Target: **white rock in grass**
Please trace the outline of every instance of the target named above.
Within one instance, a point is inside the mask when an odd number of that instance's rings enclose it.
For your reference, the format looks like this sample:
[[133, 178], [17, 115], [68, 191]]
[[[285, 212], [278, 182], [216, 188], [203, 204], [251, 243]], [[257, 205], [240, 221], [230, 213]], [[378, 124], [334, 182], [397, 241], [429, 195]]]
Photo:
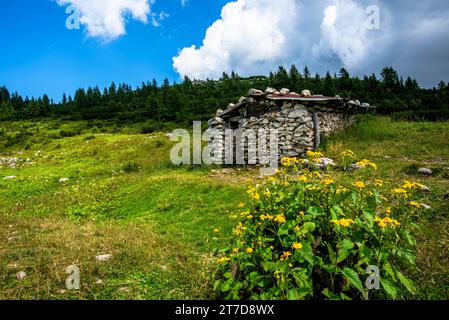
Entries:
[[26, 273], [23, 271], [19, 271], [21, 272], [17, 272], [16, 275], [17, 279], [20, 280], [24, 279], [26, 277]]
[[429, 168], [420, 168], [419, 170], [418, 168], [418, 173], [424, 174], [427, 175], [432, 175], [433, 173], [433, 171]]
[[100, 255], [96, 256], [96, 260], [99, 262], [102, 262], [110, 260], [112, 257], [112, 255], [110, 254], [103, 254], [105, 255]]
[[6, 180], [12, 180], [18, 178], [15, 176], [7, 176], [2, 179]]
[[431, 210], [432, 208], [432, 207], [426, 204], [420, 204], [421, 207], [426, 210]]
[[58, 181], [61, 183], [65, 183], [69, 181], [69, 179], [67, 178], [62, 178]]

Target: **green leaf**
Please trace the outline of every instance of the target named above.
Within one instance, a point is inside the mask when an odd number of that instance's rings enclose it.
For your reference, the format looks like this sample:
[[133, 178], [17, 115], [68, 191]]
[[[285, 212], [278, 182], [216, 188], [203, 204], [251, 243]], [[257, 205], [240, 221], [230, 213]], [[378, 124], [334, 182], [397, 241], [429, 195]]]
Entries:
[[396, 281], [396, 274], [393, 266], [391, 266], [387, 261], [383, 266], [383, 268], [387, 273], [389, 275], [392, 277], [393, 281]]
[[305, 230], [309, 231], [307, 232], [312, 232], [314, 231], [316, 227], [315, 223], [311, 222], [308, 222], [304, 223], [304, 225]]
[[375, 213], [374, 212], [370, 212], [370, 211], [365, 210], [363, 211], [364, 215], [371, 224], [374, 220]]
[[341, 299], [344, 300], [351, 301], [352, 299], [342, 292], [340, 294]]
[[345, 267], [342, 271], [342, 273], [349, 282], [351, 284], [355, 287], [361, 292], [363, 293], [364, 292], [364, 288], [362, 282], [359, 277], [358, 275], [353, 269]]
[[327, 245], [329, 256], [331, 260], [332, 263], [335, 264], [336, 264], [336, 256], [334, 251], [331, 245], [328, 243]]
[[341, 300], [341, 297], [338, 295], [333, 293], [328, 289], [327, 288], [323, 290], [322, 293], [325, 296], [329, 299], [332, 300]]
[[411, 280], [404, 276], [401, 272], [397, 271], [397, 275], [399, 279], [399, 280], [407, 289], [410, 293], [415, 294], [416, 294], [416, 288], [412, 280]]
[[309, 264], [313, 266], [315, 263], [314, 259], [314, 255], [311, 244], [310, 243], [306, 244], [305, 244], [301, 250], [298, 251], [302, 254], [302, 256]]
[[388, 295], [389, 296], [394, 299], [398, 298], [397, 297], [397, 288], [394, 283], [386, 279], [382, 278], [380, 280], [382, 286]]
[[284, 223], [279, 229], [277, 233], [279, 236], [286, 235], [288, 234], [289, 230], [289, 225], [286, 223]]
[[332, 220], [338, 220], [338, 217], [335, 210], [332, 208], [330, 210]]
[[340, 249], [338, 252], [337, 263], [339, 263], [345, 260], [351, 253], [351, 251], [354, 247], [354, 243], [351, 241], [347, 239], [346, 239], [344, 240], [343, 241]]

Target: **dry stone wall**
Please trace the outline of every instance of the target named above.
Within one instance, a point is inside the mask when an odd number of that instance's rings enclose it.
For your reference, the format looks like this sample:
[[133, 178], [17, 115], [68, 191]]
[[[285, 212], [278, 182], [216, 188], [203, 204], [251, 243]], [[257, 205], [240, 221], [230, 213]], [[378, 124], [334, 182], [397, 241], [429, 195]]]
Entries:
[[[261, 101], [277, 107], [256, 116], [249, 116], [243, 115], [230, 119], [219, 116], [223, 113], [220, 109], [215, 118], [209, 121], [209, 128], [215, 132], [209, 143], [212, 159], [216, 163], [225, 163], [226, 151], [230, 149], [236, 154], [243, 154], [244, 163], [235, 164], [252, 164], [250, 155], [257, 153], [263, 154], [258, 163], [263, 163], [268, 160], [264, 155], [270, 153], [270, 142], [272, 138], [270, 134], [274, 129], [278, 131], [276, 140], [279, 157], [296, 157], [304, 155], [307, 150], [312, 150], [316, 148], [320, 136], [325, 136], [331, 133], [345, 129], [353, 123], [354, 119], [353, 113], [347, 113], [321, 104], [317, 105], [300, 103], [293, 101], [285, 101], [277, 103]], [[238, 139], [234, 140], [233, 144], [225, 137], [226, 129], [240, 129], [241, 137], [240, 144], [236, 143]], [[255, 140], [250, 138], [253, 133], [260, 133]], [[261, 105], [260, 100], [256, 104]]]

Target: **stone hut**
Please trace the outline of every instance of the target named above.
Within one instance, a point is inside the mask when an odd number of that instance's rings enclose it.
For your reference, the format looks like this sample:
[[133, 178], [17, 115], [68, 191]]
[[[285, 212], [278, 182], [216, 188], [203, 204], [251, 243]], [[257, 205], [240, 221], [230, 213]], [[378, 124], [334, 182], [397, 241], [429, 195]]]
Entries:
[[[322, 137], [334, 132], [345, 129], [353, 123], [355, 114], [368, 111], [373, 108], [369, 104], [354, 100], [343, 99], [338, 96], [330, 97], [319, 95], [311, 95], [309, 90], [305, 90], [300, 94], [284, 89], [278, 91], [272, 88], [267, 88], [265, 92], [251, 88], [247, 97], [243, 97], [235, 104], [230, 104], [226, 110], [218, 110], [215, 117], [209, 121], [209, 129], [215, 132], [209, 142], [212, 158], [215, 163], [225, 163], [224, 159], [229, 142], [224, 136], [227, 129], [237, 130], [243, 132], [241, 146], [237, 147], [247, 160], [251, 148], [259, 149], [260, 137], [254, 142], [245, 140], [245, 132], [259, 132], [261, 129], [266, 132], [276, 129], [278, 153], [278, 158], [302, 156], [306, 151], [318, 148]], [[269, 138], [266, 134], [262, 139], [266, 139], [269, 146]], [[230, 148], [236, 151], [236, 145]]]

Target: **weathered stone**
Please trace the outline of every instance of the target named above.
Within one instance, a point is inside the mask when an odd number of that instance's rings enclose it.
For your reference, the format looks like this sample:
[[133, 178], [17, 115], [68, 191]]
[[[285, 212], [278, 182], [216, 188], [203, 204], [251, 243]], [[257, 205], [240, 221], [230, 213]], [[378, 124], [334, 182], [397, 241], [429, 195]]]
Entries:
[[302, 96], [311, 96], [311, 92], [308, 90], [303, 90], [302, 92]]
[[256, 95], [261, 95], [264, 93], [260, 90], [254, 89], [253, 88], [249, 90], [248, 94], [249, 96]]
[[288, 95], [290, 92], [290, 90], [286, 88], [282, 88], [280, 91], [280, 94], [283, 95]]
[[266, 87], [265, 93], [268, 94], [273, 94], [277, 91], [273, 88], [269, 87], [267, 89]]
[[291, 112], [288, 115], [289, 118], [303, 118], [308, 116], [308, 112], [305, 110], [295, 110]]
[[418, 168], [418, 173], [426, 175], [432, 175], [433, 173], [433, 171], [429, 168], [420, 168], [419, 170]]

